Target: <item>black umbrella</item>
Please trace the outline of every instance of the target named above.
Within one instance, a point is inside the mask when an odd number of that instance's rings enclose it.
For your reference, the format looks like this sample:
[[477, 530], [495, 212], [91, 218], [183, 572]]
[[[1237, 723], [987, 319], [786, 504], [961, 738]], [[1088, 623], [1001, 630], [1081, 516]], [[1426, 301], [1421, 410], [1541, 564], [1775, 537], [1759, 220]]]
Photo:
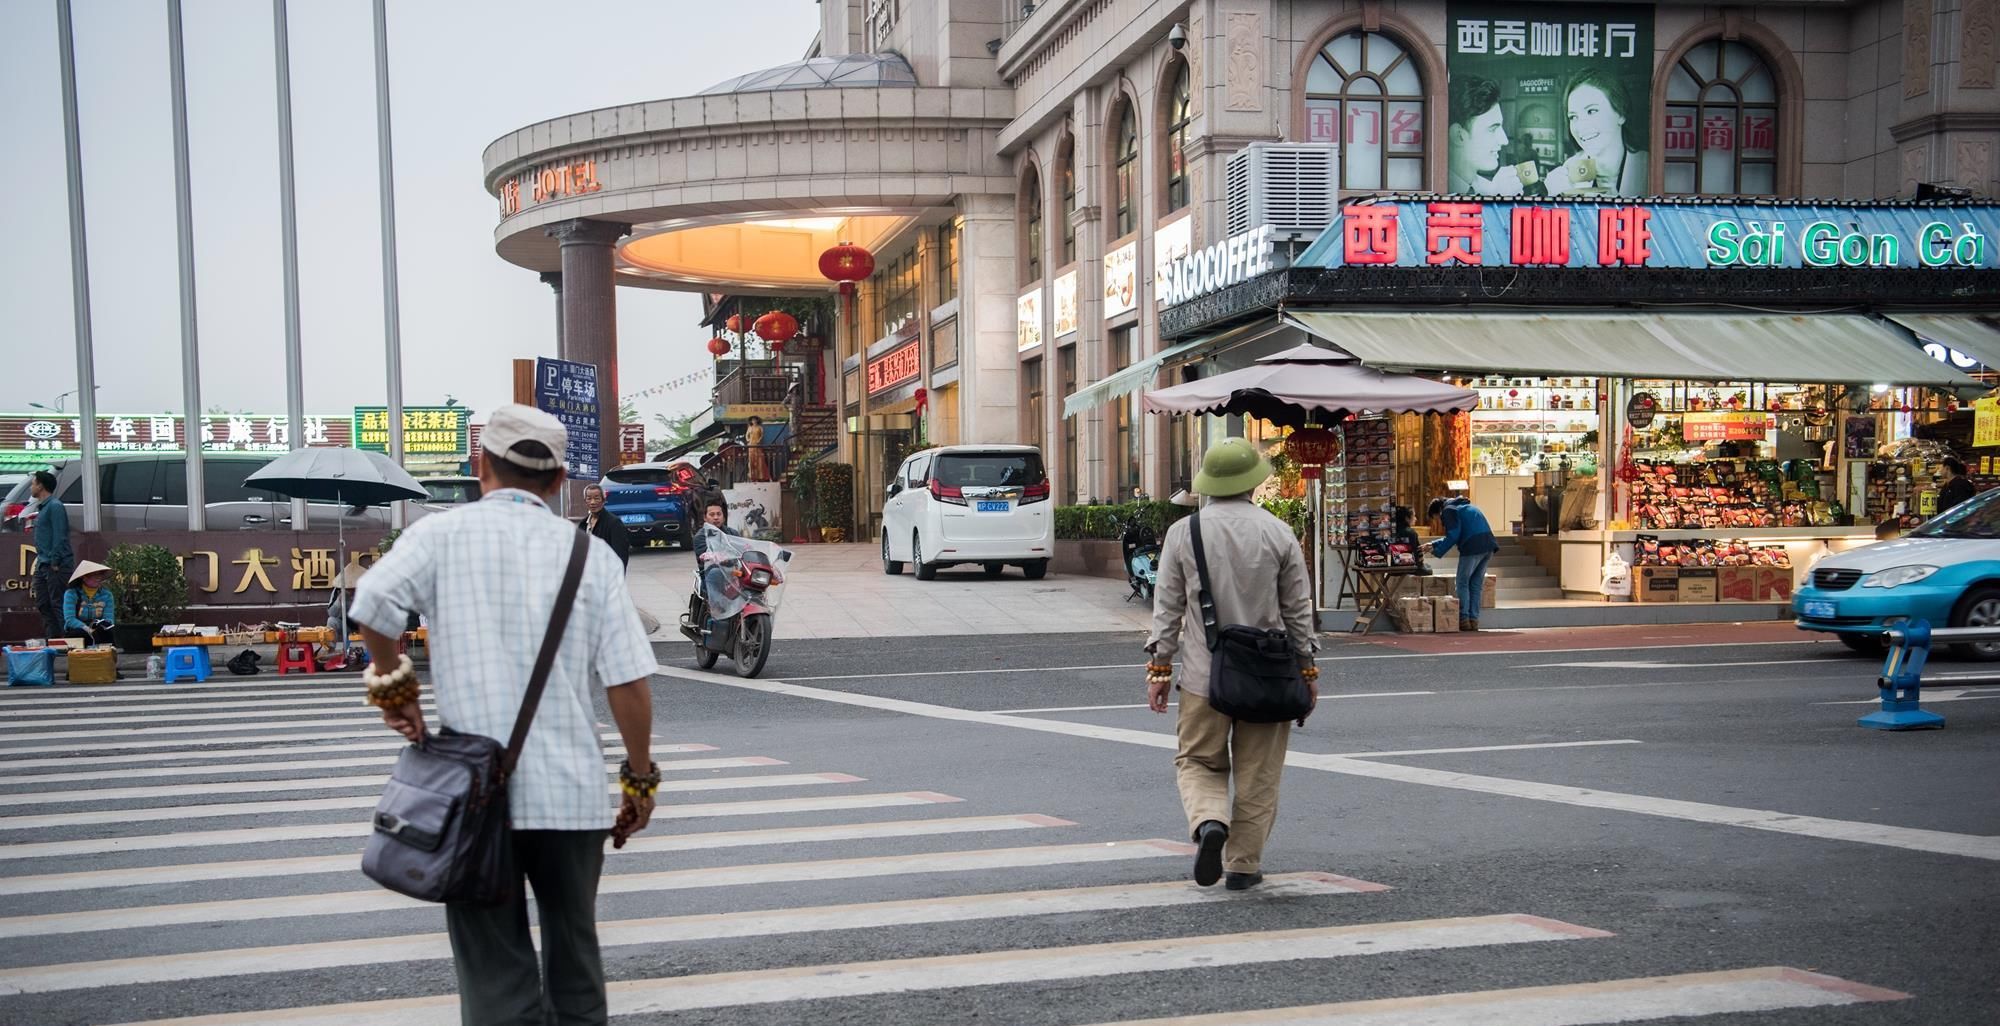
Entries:
[[[384, 454], [347, 448], [311, 447], [291, 451], [246, 478], [246, 483], [296, 499], [338, 502], [353, 507], [380, 506], [403, 500], [428, 498], [428, 493], [399, 465]], [[337, 520], [338, 564], [345, 574], [344, 516]], [[348, 640], [347, 605], [343, 600], [339, 649], [345, 653]]]

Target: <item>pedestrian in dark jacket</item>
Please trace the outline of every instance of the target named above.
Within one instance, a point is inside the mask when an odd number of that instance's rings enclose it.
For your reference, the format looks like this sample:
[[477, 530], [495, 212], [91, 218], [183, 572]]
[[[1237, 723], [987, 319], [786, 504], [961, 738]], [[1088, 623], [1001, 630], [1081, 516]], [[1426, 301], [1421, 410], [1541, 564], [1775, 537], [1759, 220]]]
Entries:
[[33, 543], [37, 554], [32, 580], [36, 607], [43, 620], [44, 636], [48, 638], [64, 637], [64, 599], [75, 558], [69, 535], [69, 520], [65, 505], [55, 494], [57, 479], [51, 471], [35, 472], [29, 492], [40, 504], [33, 528]]
[[604, 492], [599, 484], [590, 484], [585, 487], [584, 496], [587, 512], [580, 524], [581, 529], [606, 542], [621, 560], [621, 566], [629, 565], [631, 547], [628, 533], [620, 519], [604, 510]]
[[1947, 477], [1939, 490], [1937, 513], [1941, 514], [1962, 502], [1974, 497], [1979, 489], [1968, 479], [1965, 464], [1956, 457], [1947, 457], [1941, 462]]
[[1433, 554], [1441, 558], [1455, 547], [1458, 551], [1455, 592], [1460, 604], [1460, 631], [1478, 631], [1478, 620], [1484, 595], [1485, 573], [1493, 554], [1499, 547], [1484, 513], [1466, 499], [1462, 498], [1435, 498], [1428, 507], [1429, 518], [1439, 523], [1445, 535], [1431, 547]]

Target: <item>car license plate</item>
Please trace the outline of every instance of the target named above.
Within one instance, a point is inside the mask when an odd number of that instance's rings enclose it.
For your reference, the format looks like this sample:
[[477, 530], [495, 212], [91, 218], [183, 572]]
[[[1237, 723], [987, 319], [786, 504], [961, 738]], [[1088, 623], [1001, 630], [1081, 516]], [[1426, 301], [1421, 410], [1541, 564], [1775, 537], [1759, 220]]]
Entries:
[[979, 500], [976, 508], [978, 512], [1008, 512], [1010, 508], [1009, 502], [1005, 500]]
[[1836, 603], [1828, 601], [1810, 601], [1802, 604], [1803, 613], [1807, 618], [1832, 619], [1838, 614]]
[[645, 514], [629, 514], [620, 516], [621, 521], [626, 524], [642, 524], [647, 522], [652, 518]]

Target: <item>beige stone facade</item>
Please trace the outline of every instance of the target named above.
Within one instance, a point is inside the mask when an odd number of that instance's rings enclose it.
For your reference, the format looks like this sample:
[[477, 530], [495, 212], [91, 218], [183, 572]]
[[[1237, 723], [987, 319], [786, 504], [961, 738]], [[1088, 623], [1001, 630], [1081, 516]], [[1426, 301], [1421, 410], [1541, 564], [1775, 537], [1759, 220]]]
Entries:
[[[923, 340], [930, 441], [1023, 441], [1042, 445], [1060, 497], [1082, 500], [1170, 492], [1188, 463], [1167, 425], [1111, 403], [1064, 422], [1063, 396], [1159, 348], [1153, 269], [1163, 248], [1217, 242], [1224, 209], [1224, 163], [1248, 142], [1307, 138], [1306, 79], [1320, 50], [1348, 33], [1378, 33], [1406, 53], [1421, 82], [1425, 136], [1418, 191], [1446, 192], [1445, 0], [934, 0], [823, 0], [817, 56], [895, 54], [916, 84], [740, 92], [629, 104], [525, 127], [487, 149], [486, 187], [504, 202], [508, 182], [549, 181], [545, 169], [593, 160], [595, 190], [521, 203], [501, 218], [495, 240], [502, 257], [537, 271], [561, 270], [549, 225], [581, 217], [634, 225], [638, 237], [718, 227], [677, 244], [676, 259], [618, 265], [620, 284], [733, 292], [819, 288], [805, 262], [829, 237], [796, 237], [747, 223], [823, 217], [856, 219], [827, 233], [868, 230], [878, 264], [914, 252], [921, 282], [915, 322], [901, 330]], [[1679, 60], [1697, 47], [1722, 42], [1746, 46], [1776, 81], [1775, 197], [1911, 198], [1921, 182], [2000, 196], [2000, 0], [1806, 0], [1783, 4], [1654, 5], [1654, 111]], [[866, 319], [844, 330], [837, 349], [845, 381], [863, 380], [866, 358], [901, 343]], [[862, 435], [845, 442], [871, 496], [880, 482]], [[1652, 192], [1663, 192], [1661, 119], [1649, 114]], [[956, 226], [958, 267], [943, 267], [940, 227]], [[1168, 138], [1179, 139], [1185, 178], [1171, 170]], [[864, 396], [841, 395], [843, 409], [867, 416]], [[1184, 113], [1172, 95], [1180, 75], [1188, 78]], [[1134, 137], [1127, 151], [1119, 130], [1129, 109]], [[1187, 36], [1182, 50], [1168, 43], [1176, 24]]]

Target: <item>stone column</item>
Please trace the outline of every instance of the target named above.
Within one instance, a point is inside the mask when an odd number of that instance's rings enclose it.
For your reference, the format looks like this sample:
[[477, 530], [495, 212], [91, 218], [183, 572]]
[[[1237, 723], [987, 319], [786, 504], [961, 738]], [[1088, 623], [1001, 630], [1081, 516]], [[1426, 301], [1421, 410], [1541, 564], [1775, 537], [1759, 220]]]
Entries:
[[[616, 312], [613, 245], [630, 230], [625, 224], [577, 218], [550, 225], [544, 230], [561, 244], [561, 343], [564, 358], [597, 366], [600, 407], [599, 451], [600, 467], [615, 465], [618, 453], [618, 402]], [[572, 508], [580, 508], [580, 484], [573, 488]]]
[[960, 197], [963, 226], [960, 248], [963, 261], [959, 315], [961, 440], [970, 444], [1012, 440], [1019, 435], [1019, 360], [1016, 330], [1016, 252], [1014, 199], [1010, 196], [970, 194]]
[[563, 280], [561, 272], [542, 272], [539, 276], [540, 280], [551, 287], [555, 295], [557, 308], [556, 333], [558, 358], [567, 358], [564, 343], [565, 334], [563, 320]]

